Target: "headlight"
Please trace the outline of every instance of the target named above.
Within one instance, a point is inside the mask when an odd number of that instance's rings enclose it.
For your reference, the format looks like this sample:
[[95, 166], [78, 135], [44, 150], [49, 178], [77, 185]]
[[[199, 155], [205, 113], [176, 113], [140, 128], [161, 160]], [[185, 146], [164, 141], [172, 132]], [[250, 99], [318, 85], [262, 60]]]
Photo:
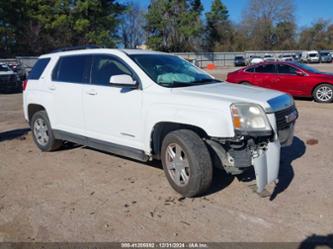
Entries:
[[233, 121], [234, 129], [237, 131], [246, 132], [269, 131], [269, 132], [272, 130], [268, 120], [264, 111], [261, 106], [255, 104], [247, 103], [236, 103], [238, 104], [232, 104], [230, 107]]

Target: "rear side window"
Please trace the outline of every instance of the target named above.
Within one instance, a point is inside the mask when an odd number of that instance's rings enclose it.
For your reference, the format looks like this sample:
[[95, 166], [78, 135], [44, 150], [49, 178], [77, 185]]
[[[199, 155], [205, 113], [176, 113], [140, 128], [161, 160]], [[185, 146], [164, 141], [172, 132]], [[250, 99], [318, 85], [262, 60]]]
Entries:
[[38, 80], [42, 74], [48, 64], [50, 60], [50, 58], [41, 58], [43, 59], [38, 59], [38, 60], [33, 67], [29, 74], [28, 79], [33, 80]]
[[255, 68], [255, 72], [260, 73], [275, 73], [275, 65], [273, 64], [266, 64], [259, 66]]
[[69, 56], [61, 57], [53, 71], [52, 76], [52, 80], [61, 82], [76, 83], [89, 83], [89, 78], [90, 73], [91, 61], [92, 56], [90, 55], [80, 55], [76, 56]]

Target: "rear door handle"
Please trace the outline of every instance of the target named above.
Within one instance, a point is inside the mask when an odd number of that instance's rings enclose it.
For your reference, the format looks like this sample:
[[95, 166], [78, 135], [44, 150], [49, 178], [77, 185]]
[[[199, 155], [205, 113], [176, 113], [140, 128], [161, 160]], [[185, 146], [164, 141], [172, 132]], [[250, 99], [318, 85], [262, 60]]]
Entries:
[[97, 95], [97, 94], [96, 90], [92, 89], [88, 90], [86, 93], [89, 95], [93, 95], [91, 96]]
[[51, 85], [48, 87], [50, 91], [51, 89], [52, 91], [56, 90], [56, 86], [55, 85]]

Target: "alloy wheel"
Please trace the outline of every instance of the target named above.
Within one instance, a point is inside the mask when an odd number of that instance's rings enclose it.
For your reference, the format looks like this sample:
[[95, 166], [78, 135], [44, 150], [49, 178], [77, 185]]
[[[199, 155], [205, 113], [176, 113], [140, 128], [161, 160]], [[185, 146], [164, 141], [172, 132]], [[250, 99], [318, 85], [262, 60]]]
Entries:
[[186, 154], [182, 147], [178, 144], [176, 143], [172, 143], [167, 146], [167, 148], [165, 156], [165, 160], [169, 175], [176, 185], [181, 186], [185, 186], [189, 181], [190, 175], [190, 171], [189, 162]]

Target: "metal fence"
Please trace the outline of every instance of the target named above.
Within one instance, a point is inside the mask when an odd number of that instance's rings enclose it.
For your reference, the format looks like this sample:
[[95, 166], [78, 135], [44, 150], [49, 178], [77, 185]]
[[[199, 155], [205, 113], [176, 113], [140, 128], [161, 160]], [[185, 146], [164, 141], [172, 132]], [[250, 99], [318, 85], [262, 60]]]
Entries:
[[[204, 68], [208, 64], [213, 63], [217, 66], [233, 66], [235, 56], [244, 56], [244, 58], [251, 56], [258, 56], [262, 57], [267, 54], [269, 54], [276, 58], [280, 55], [302, 53], [302, 50], [285, 50], [281, 51], [255, 51], [233, 52], [190, 52], [172, 53], [178, 55], [186, 59], [191, 61], [195, 61], [197, 65]], [[329, 52], [333, 53], [333, 50]]]
[[[285, 50], [283, 51], [255, 51], [233, 52], [187, 52], [173, 53], [173, 54], [181, 56], [186, 59], [195, 62], [199, 66], [203, 68], [212, 63], [219, 67], [224, 66], [233, 66], [234, 58], [236, 56], [243, 56], [246, 58], [252, 55], [257, 56], [264, 56], [265, 54], [269, 54], [276, 58], [280, 55], [289, 54], [301, 53], [301, 50]], [[31, 70], [38, 57], [31, 57], [17, 56], [19, 57], [8, 59], [0, 59], [0, 62], [11, 63], [15, 62], [21, 64], [27, 73]], [[329, 52], [333, 53], [333, 50]]]

